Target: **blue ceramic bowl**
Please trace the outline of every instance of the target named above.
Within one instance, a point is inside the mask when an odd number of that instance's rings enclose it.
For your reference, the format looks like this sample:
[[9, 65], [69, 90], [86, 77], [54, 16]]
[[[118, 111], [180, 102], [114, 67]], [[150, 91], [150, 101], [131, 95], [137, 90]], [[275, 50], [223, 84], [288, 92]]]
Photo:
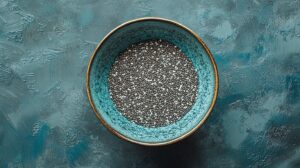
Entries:
[[[92, 56], [88, 67], [86, 83], [88, 98], [98, 118], [112, 133], [125, 140], [139, 144], [153, 146], [169, 144], [181, 140], [189, 135], [202, 125], [209, 115], [215, 103], [218, 89], [218, 79], [217, 68], [211, 53], [199, 36], [186, 27], [176, 22], [160, 18], [142, 18], [130, 21], [123, 24], [114, 29], [99, 43]], [[166, 126], [155, 128], [149, 128], [138, 125], [130, 121], [119, 112], [116, 107], [110, 96], [108, 84], [108, 78], [111, 67], [118, 56], [120, 52], [124, 51], [129, 45], [151, 39], [163, 39], [179, 47], [192, 62], [197, 73], [199, 82], [197, 97], [195, 103], [187, 114], [177, 122]]]

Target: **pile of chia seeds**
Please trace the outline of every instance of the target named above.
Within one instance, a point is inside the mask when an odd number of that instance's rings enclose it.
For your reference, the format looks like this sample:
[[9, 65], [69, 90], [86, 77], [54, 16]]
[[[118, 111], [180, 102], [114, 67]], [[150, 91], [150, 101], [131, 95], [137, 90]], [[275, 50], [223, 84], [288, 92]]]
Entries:
[[175, 122], [182, 118], [191, 108], [195, 101], [197, 93], [198, 83], [197, 75], [191, 61], [183, 54], [179, 48], [168, 42], [161, 40], [152, 40], [132, 45], [119, 55], [111, 69], [109, 76], [109, 88], [111, 97], [120, 112], [127, 118], [137, 124], [147, 127], [158, 127], [167, 125]]

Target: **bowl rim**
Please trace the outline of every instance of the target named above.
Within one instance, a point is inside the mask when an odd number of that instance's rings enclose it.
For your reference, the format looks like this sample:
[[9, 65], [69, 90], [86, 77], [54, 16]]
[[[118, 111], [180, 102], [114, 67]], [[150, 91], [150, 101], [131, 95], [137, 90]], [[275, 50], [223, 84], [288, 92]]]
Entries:
[[[172, 144], [184, 139], [192, 134], [203, 125], [211, 113], [216, 101], [218, 93], [219, 83], [219, 79], [217, 67], [215, 61], [211, 52], [207, 46], [200, 37], [199, 35], [187, 27], [180, 23], [175, 21], [163, 18], [157, 17], [143, 17], [141, 18], [134, 19], [123, 23], [113, 29], [107, 34], [104, 37], [98, 44], [94, 50], [90, 58], [87, 69], [86, 76], [86, 89], [89, 101], [96, 116], [101, 123], [112, 133], [121, 139], [129, 142], [141, 145], [148, 146], [160, 146]], [[212, 101], [208, 110], [205, 115], [197, 125], [190, 130], [184, 134], [176, 138], [170, 140], [159, 142], [144, 142], [138, 141], [120, 133], [114, 129], [108, 124], [106, 122], [102, 117], [95, 106], [94, 101], [91, 95], [89, 80], [90, 75], [91, 67], [98, 51], [101, 46], [113, 33], [122, 28], [131, 24], [139, 22], [143, 22], [144, 21], [154, 21], [163, 22], [167, 23], [172, 24], [180, 28], [185, 30], [196, 38], [201, 45], [202, 45], [210, 59], [210, 61], [213, 66], [215, 82], [214, 93]]]

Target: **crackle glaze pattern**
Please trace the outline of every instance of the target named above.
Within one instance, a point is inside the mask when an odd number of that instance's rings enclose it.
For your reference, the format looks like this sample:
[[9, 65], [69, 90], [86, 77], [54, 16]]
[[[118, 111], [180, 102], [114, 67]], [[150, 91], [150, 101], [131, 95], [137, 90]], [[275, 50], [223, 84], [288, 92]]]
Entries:
[[[133, 0], [0, 0], [0, 167], [7, 168], [17, 167], [22, 168], [66, 168], [70, 167], [91, 168], [124, 168], [128, 167], [139, 168], [166, 168], [170, 167], [183, 168], [255, 168], [259, 167], [276, 168], [300, 168], [300, 87], [300, 0]], [[192, 135], [183, 141], [164, 147], [144, 147], [123, 141], [110, 133], [96, 118], [87, 98], [85, 86], [85, 76], [89, 59], [99, 41], [113, 28], [126, 21], [145, 16], [156, 16], [177, 21], [192, 29], [203, 39], [210, 49], [218, 66], [219, 76], [219, 89], [217, 103], [205, 124]]]
[[[212, 103], [215, 87], [215, 75], [212, 63], [207, 53], [197, 38], [186, 30], [180, 27], [166, 21], [152, 20], [145, 20], [128, 24], [112, 33], [99, 47], [90, 66], [91, 66], [89, 76], [89, 84], [91, 96], [97, 111], [107, 124], [119, 133], [132, 140], [144, 143], [160, 143], [175, 139], [187, 133], [199, 124], [204, 117]], [[198, 91], [196, 100], [190, 111], [180, 120], [172, 124], [163, 127], [153, 128], [149, 128], [138, 125], [128, 120], [118, 111], [109, 94], [108, 77], [111, 67], [119, 53], [125, 50], [130, 44], [153, 39], [160, 39], [165, 40], [179, 47], [192, 62], [198, 76]]]

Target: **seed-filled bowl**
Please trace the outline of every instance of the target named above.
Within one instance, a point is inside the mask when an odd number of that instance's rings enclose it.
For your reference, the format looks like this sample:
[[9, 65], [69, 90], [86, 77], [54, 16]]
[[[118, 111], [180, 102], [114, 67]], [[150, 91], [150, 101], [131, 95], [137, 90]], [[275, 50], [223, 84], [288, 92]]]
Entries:
[[[96, 48], [89, 62], [86, 79], [87, 94], [91, 105], [97, 117], [102, 123], [106, 127], [113, 133], [124, 140], [143, 145], [156, 146], [170, 144], [178, 141], [188, 136], [203, 124], [211, 112], [217, 98], [218, 84], [218, 75], [217, 68], [212, 55], [208, 48], [196, 33], [179, 23], [170, 20], [159, 18], [148, 17], [133, 20], [125, 23], [119, 26], [106, 35]], [[110, 75], [112, 71], [116, 71], [114, 67], [118, 58], [128, 48], [134, 45], [148, 41], [155, 43], [160, 41], [167, 42], [175, 46], [185, 55], [192, 65], [197, 78], [197, 88], [195, 92], [196, 95], [190, 108], [177, 120], [166, 124], [161, 124], [157, 126], [153, 125], [142, 124], [144, 121], [137, 122], [131, 119], [120, 109], [121, 105], [114, 99], [120, 91], [111, 95], [111, 88], [115, 88], [120, 89], [117, 84], [122, 85], [128, 85], [127, 76], [124, 77], [126, 82], [118, 81], [119, 78], [111, 79]], [[137, 115], [147, 115], [148, 111], [144, 111], [131, 116], [134, 118]], [[170, 100], [176, 96], [175, 92], [169, 92], [173, 94]], [[151, 115], [149, 115], [146, 121], [151, 121]], [[172, 111], [162, 110], [168, 112], [168, 115], [172, 114]], [[111, 81], [118, 82], [112, 86]], [[146, 116], [137, 116], [138, 119]], [[170, 106], [164, 108], [174, 109]], [[147, 79], [147, 75], [141, 78]], [[143, 59], [147, 60], [144, 54]], [[179, 66], [174, 68], [184, 68]], [[179, 89], [184, 86], [184, 82]], [[162, 121], [158, 117], [156, 120]], [[148, 95], [147, 99], [152, 98]], [[144, 104], [145, 107], [150, 105]], [[130, 111], [131, 108], [125, 109]], [[155, 103], [155, 96], [153, 98]], [[150, 108], [143, 108], [149, 110]]]

